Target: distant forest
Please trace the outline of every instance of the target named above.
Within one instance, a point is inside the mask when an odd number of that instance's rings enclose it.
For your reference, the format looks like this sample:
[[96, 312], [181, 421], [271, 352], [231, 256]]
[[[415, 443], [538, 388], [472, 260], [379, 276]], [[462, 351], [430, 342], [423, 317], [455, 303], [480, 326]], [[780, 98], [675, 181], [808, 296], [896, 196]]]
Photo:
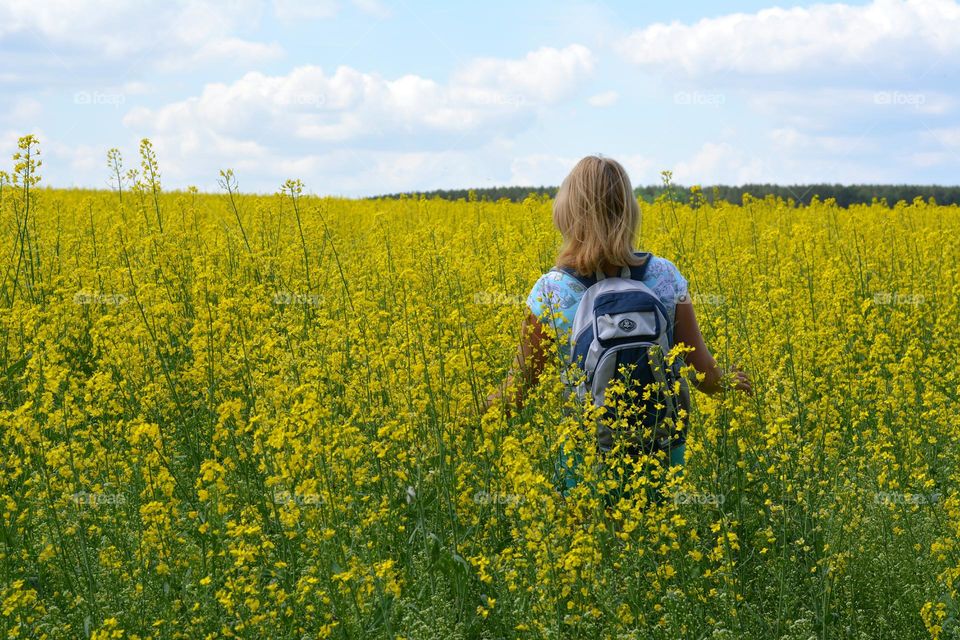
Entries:
[[[892, 206], [901, 200], [912, 202], [917, 196], [927, 200], [932, 197], [940, 205], [960, 204], [960, 186], [920, 185], [869, 185], [818, 184], [802, 185], [747, 184], [739, 186], [720, 185], [703, 187], [701, 191], [708, 203], [717, 200], [740, 204], [745, 193], [761, 199], [769, 195], [800, 204], [808, 204], [815, 197], [822, 201], [831, 198], [835, 199], [838, 205], [869, 204], [875, 199]], [[524, 200], [529, 194], [555, 196], [558, 186], [504, 186], [488, 188], [440, 190], [400, 193], [377, 196], [370, 199], [383, 198], [417, 197], [487, 201], [496, 201], [504, 198], [517, 202]], [[666, 187], [662, 185], [636, 187], [634, 193], [649, 203], [666, 194]], [[691, 188], [679, 185], [672, 185], [673, 197], [680, 202], [689, 202], [692, 196]]]

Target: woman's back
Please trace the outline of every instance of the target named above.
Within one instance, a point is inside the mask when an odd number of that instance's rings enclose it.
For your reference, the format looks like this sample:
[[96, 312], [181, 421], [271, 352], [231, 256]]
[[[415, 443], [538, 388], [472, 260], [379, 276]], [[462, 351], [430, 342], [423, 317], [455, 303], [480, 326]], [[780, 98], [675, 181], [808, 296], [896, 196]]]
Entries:
[[[586, 287], [573, 276], [562, 271], [552, 270], [542, 275], [533, 286], [526, 301], [530, 311], [546, 325], [554, 328], [558, 336], [567, 337]], [[666, 307], [669, 323], [673, 327], [676, 317], [676, 304], [686, 299], [688, 295], [688, 284], [675, 265], [668, 259], [652, 255], [650, 264], [646, 271], [643, 281], [662, 301]], [[568, 339], [560, 339], [559, 346], [565, 358], [568, 354]]]
[[[632, 268], [645, 263], [643, 257], [637, 254], [633, 243], [638, 236], [640, 209], [629, 178], [621, 164], [611, 159], [595, 155], [582, 158], [562, 182], [553, 203], [553, 221], [562, 238], [557, 257], [558, 264], [570, 265], [580, 273], [592, 273], [605, 265], [628, 265]], [[528, 389], [537, 382], [548, 361], [548, 345], [555, 341], [563, 362], [570, 362], [570, 333], [587, 287], [571, 274], [554, 270], [540, 276], [525, 300], [530, 313], [525, 316], [520, 327], [521, 336], [513, 366], [501, 385], [486, 398], [486, 408], [501, 400], [506, 414], [522, 407]], [[698, 377], [689, 381], [707, 393], [715, 393], [726, 387], [725, 376], [704, 343], [689, 296], [687, 282], [673, 263], [666, 259], [651, 255], [643, 277], [647, 298], [651, 291], [662, 305], [666, 323], [666, 348], [682, 342], [687, 347], [685, 357], [674, 359], [670, 366], [682, 369], [687, 357]], [[629, 358], [641, 358], [649, 344], [633, 348], [629, 342], [612, 346], [604, 354], [597, 338], [591, 337], [583, 368], [594, 370], [602, 362], [606, 368], [601, 376], [593, 378], [591, 384], [602, 387], [610, 380], [611, 365], [636, 365]], [[751, 382], [746, 374], [734, 366], [730, 380], [734, 388], [752, 393]], [[690, 407], [687, 380], [681, 372], [675, 372], [680, 382], [680, 412], [689, 415]], [[679, 446], [669, 446], [668, 464], [682, 464], [684, 447], [680, 438]], [[650, 377], [662, 383], [667, 374], [649, 358]], [[561, 451], [559, 462], [568, 481], [570, 471]], [[620, 327], [629, 334], [637, 325], [631, 320]], [[659, 420], [659, 409], [644, 414]], [[659, 339], [664, 337], [658, 320], [656, 329]], [[595, 398], [604, 395], [600, 392], [590, 391]], [[633, 340], [633, 335], [620, 337]]]

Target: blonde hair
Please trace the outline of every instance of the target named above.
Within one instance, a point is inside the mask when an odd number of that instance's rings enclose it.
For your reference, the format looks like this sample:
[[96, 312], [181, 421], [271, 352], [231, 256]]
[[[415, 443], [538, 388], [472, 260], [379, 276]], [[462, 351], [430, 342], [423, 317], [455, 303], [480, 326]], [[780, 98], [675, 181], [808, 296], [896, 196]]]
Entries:
[[634, 254], [633, 239], [640, 221], [640, 209], [629, 178], [622, 165], [615, 160], [597, 155], [590, 155], [581, 159], [562, 182], [553, 204], [553, 222], [564, 238], [557, 259], [557, 266], [570, 266], [582, 275], [593, 275], [598, 268], [639, 264], [644, 261]]

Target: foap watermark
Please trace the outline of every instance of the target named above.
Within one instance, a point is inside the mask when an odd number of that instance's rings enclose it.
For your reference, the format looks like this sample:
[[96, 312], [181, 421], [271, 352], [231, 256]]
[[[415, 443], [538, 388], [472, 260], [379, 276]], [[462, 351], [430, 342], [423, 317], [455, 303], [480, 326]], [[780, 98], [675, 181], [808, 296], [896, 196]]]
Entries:
[[882, 91], [874, 94], [874, 103], [878, 105], [909, 106], [918, 108], [926, 103], [926, 97], [924, 93], [892, 91]]
[[275, 504], [282, 505], [289, 505], [293, 504], [300, 507], [309, 506], [317, 506], [322, 503], [322, 499], [320, 495], [315, 493], [299, 493], [283, 490], [278, 492], [274, 493], [273, 498]]
[[126, 498], [123, 494], [115, 493], [107, 493], [79, 491], [69, 495], [69, 499], [75, 504], [81, 507], [87, 507], [94, 508], [105, 505], [120, 505], [125, 504]]
[[494, 93], [486, 94], [477, 100], [475, 104], [491, 106], [504, 107], [518, 109], [527, 104], [527, 98], [521, 94], [509, 94]]
[[918, 506], [935, 504], [941, 501], [940, 493], [916, 493], [894, 492], [877, 492], [874, 496], [874, 503], [885, 505], [914, 505]]
[[118, 108], [125, 103], [125, 96], [123, 93], [94, 91], [79, 91], [74, 94], [73, 102], [77, 105], [110, 106]]
[[683, 504], [711, 505], [718, 506], [725, 503], [725, 494], [704, 493], [680, 491], [673, 495], [673, 502], [678, 505]]
[[878, 305], [919, 305], [925, 303], [925, 297], [921, 294], [905, 294], [894, 292], [879, 292], [874, 294], [874, 303]]
[[716, 92], [686, 91], [677, 91], [673, 97], [673, 103], [680, 105], [705, 106], [718, 107], [726, 103], [726, 98], [725, 94]]
[[490, 492], [479, 490], [473, 494], [473, 503], [483, 505], [497, 504], [502, 505], [523, 503], [525, 500], [522, 495], [510, 493]]
[[73, 297], [74, 304], [83, 305], [90, 305], [97, 304], [119, 306], [125, 304], [128, 300], [126, 295], [114, 293], [109, 294], [100, 292], [95, 292], [79, 291]]
[[276, 103], [284, 106], [322, 108], [327, 104], [327, 98], [326, 94], [317, 92], [293, 92], [276, 96]]
[[511, 294], [499, 292], [482, 291], [474, 294], [474, 304], [504, 306], [517, 305], [521, 305], [525, 304], [526, 300], [525, 296], [518, 294]]
[[453, 108], [459, 108], [465, 104], [474, 107], [492, 107], [512, 109], [519, 109], [530, 104], [528, 96], [517, 93], [507, 93], [474, 88], [472, 89], [461, 89], [454, 95], [446, 95], [439, 101], [444, 105]]
[[322, 302], [322, 295], [318, 294], [307, 294], [292, 292], [276, 292], [273, 297], [273, 304], [283, 306], [289, 305], [318, 307]]
[[[727, 297], [723, 294], [695, 292], [688, 295], [689, 301], [697, 305], [716, 306], [727, 304]], [[679, 300], [682, 302], [686, 300]]]

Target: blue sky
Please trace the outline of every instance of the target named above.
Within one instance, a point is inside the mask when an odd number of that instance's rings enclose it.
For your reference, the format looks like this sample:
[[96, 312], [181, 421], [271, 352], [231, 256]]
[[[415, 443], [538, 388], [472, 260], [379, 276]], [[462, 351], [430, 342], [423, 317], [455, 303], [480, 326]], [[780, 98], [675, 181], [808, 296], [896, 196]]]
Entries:
[[658, 183], [660, 170], [670, 169], [680, 184], [767, 182], [895, 182], [957, 184], [960, 167], [960, 81], [960, 5], [953, 0], [882, 0], [840, 3], [700, 2], [506, 2], [464, 3], [387, 0], [256, 1], [0, 0], [0, 155], [7, 166], [18, 136], [33, 132], [42, 140], [44, 184], [106, 187], [106, 149], [118, 147], [133, 167], [139, 138], [149, 137], [157, 148], [165, 187], [215, 190], [218, 170], [233, 167], [244, 191], [273, 192], [286, 178], [299, 177], [313, 193], [359, 196], [408, 190], [513, 184], [557, 184], [581, 156], [599, 152], [624, 162], [635, 185]]

